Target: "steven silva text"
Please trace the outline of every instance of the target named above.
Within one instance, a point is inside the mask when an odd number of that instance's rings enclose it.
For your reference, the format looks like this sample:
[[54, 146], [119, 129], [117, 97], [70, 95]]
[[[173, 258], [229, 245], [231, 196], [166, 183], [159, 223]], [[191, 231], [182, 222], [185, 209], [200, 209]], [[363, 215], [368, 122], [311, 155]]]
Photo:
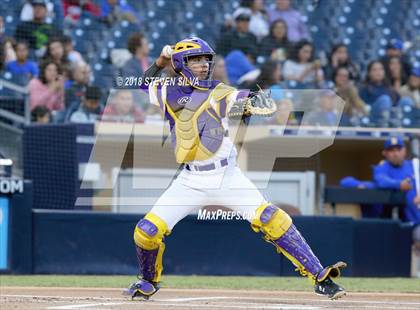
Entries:
[[190, 79], [182, 77], [144, 77], [146, 78], [132, 76], [128, 77], [117, 77], [117, 85], [121, 87], [144, 86], [156, 85], [167, 86], [195, 86], [200, 84], [198, 78], [194, 78]]

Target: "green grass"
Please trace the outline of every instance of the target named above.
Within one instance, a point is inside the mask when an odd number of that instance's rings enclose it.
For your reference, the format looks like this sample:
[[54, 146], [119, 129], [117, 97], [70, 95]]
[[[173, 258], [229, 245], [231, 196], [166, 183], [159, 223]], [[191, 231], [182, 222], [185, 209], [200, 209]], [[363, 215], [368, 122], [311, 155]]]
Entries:
[[[306, 279], [295, 277], [238, 277], [228, 276], [224, 277], [220, 276], [162, 276], [162, 287], [171, 288], [199, 288], [222, 289], [282, 290], [299, 291], [311, 291], [311, 287], [309, 283]], [[20, 276], [0, 275], [0, 286], [19, 286], [70, 287], [98, 287], [121, 288], [125, 287], [135, 280], [135, 277], [125, 276], [72, 276], [50, 275]], [[359, 292], [412, 292], [420, 293], [420, 280], [407, 278], [344, 278], [338, 280], [348, 291]]]

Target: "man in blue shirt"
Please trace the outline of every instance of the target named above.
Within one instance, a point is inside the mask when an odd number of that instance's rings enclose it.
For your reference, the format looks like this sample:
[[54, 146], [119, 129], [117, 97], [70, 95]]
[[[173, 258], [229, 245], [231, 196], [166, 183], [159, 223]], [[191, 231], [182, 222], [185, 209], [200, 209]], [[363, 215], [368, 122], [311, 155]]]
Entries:
[[404, 221], [411, 222], [415, 224], [420, 224], [420, 210], [417, 206], [420, 202], [420, 194], [416, 192], [415, 186], [413, 165], [412, 161], [406, 159], [406, 149], [402, 137], [391, 137], [385, 142], [384, 146], [383, 155], [385, 159], [375, 166], [373, 171], [375, 184], [379, 188], [401, 190], [406, 193], [406, 205], [404, 209]]

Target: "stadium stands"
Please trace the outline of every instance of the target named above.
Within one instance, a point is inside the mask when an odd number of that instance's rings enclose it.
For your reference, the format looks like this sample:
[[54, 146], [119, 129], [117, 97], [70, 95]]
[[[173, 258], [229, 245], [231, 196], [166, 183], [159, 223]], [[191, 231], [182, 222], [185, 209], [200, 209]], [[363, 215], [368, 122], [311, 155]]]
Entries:
[[[152, 1], [142, 0], [138, 1], [128, 0], [121, 0], [120, 5], [129, 6], [136, 12], [140, 20], [139, 25], [123, 18], [111, 24], [104, 23], [102, 18], [82, 9], [79, 20], [71, 23], [64, 22], [64, 33], [70, 35], [74, 43], [74, 47], [93, 68], [94, 76], [93, 83], [106, 90], [116, 85], [113, 83], [120, 69], [111, 63], [111, 50], [126, 48], [128, 36], [134, 32], [143, 32], [149, 40], [150, 57], [156, 57], [163, 46], [188, 36], [200, 36], [215, 46], [219, 38], [221, 29], [227, 19], [241, 4], [240, 0], [226, 1], [182, 0], [178, 1], [160, 0]], [[315, 47], [315, 58], [320, 59], [322, 64], [326, 65], [331, 47], [338, 43], [344, 43], [353, 62], [361, 69], [364, 78], [368, 62], [385, 55], [386, 47], [393, 38], [397, 38], [405, 42], [403, 47], [407, 58], [412, 66], [420, 66], [420, 52], [416, 30], [420, 24], [420, 1], [374, 0], [370, 1], [356, 0], [339, 0], [340, 5], [333, 1], [320, 1], [298, 0], [293, 2], [293, 6], [301, 13], [309, 31], [311, 39]], [[17, 26], [20, 21], [20, 11], [25, 1], [14, 1], [6, 0], [1, 2], [0, 6], [5, 26], [5, 33], [3, 37], [13, 37]], [[418, 127], [417, 109], [415, 107], [397, 112], [397, 120], [388, 125], [394, 127]], [[13, 76], [8, 72], [2, 71], [0, 78], [19, 85], [26, 85], [28, 81]], [[2, 86], [0, 96], [22, 97], [22, 95]], [[290, 80], [286, 86], [293, 89], [299, 89], [307, 86]], [[266, 0], [264, 3], [267, 9], [275, 8], [275, 0]], [[376, 125], [372, 120], [364, 121], [358, 120], [353, 124]], [[323, 87], [333, 87], [333, 83], [327, 80]], [[62, 5], [60, 1], [46, 1], [57, 6]], [[104, 1], [91, 1], [100, 8]], [[54, 19], [48, 21], [54, 23]]]

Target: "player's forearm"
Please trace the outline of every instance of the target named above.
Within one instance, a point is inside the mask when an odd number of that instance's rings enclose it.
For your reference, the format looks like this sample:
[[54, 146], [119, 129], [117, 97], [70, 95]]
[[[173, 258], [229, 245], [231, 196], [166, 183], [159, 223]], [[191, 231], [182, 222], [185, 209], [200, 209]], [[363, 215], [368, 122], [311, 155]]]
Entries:
[[379, 188], [390, 189], [400, 189], [400, 185], [401, 181], [399, 180], [393, 179], [385, 175], [381, 174], [374, 177], [375, 181], [375, 182]]
[[159, 77], [160, 77], [161, 74], [163, 70], [166, 66], [170, 64], [172, 51], [173, 51], [171, 46], [167, 45], [162, 49], [162, 51], [160, 55], [152, 65], [152, 66], [147, 69], [142, 78]]
[[144, 73], [143, 78], [160, 77], [164, 68], [157, 65], [155, 61]]

